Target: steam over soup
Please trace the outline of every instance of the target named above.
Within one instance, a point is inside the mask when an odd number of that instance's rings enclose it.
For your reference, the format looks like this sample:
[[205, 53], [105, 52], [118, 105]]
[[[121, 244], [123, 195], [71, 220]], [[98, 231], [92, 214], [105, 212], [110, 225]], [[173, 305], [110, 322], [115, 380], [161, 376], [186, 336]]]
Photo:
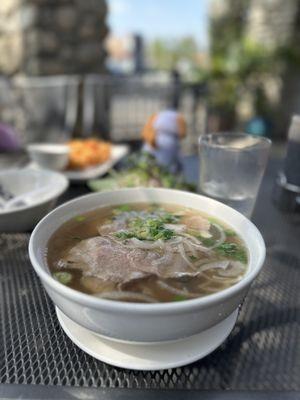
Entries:
[[217, 292], [235, 284], [241, 279], [247, 270], [248, 254], [245, 245], [237, 233], [217, 220], [195, 210], [172, 205], [140, 203], [103, 208], [78, 216], [62, 225], [49, 240], [47, 258], [53, 276], [62, 283], [74, 289], [106, 299], [133, 302], [147, 303], [180, 301], [200, 297]]

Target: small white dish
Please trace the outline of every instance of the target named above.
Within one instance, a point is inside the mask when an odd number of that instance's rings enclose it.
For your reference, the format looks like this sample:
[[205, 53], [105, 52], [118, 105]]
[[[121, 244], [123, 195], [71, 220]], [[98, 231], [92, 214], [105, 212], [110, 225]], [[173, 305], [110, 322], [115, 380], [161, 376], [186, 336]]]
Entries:
[[5, 208], [0, 210], [0, 232], [22, 232], [30, 230], [38, 223], [40, 219], [54, 207], [57, 199], [68, 187], [68, 181], [63, 175], [56, 172], [41, 170], [36, 171], [28, 168], [23, 169], [11, 169], [0, 172], [0, 185], [3, 190], [13, 196], [10, 202], [15, 198], [16, 200], [23, 199], [23, 204], [20, 206]]
[[75, 183], [77, 182], [79, 183], [84, 182], [90, 179], [94, 179], [103, 175], [108, 172], [111, 168], [125, 156], [129, 153], [129, 147], [126, 145], [111, 145], [111, 156], [109, 160], [101, 164], [97, 165], [81, 170], [69, 170], [63, 171], [64, 175], [71, 181]]
[[[129, 153], [129, 147], [126, 145], [112, 145], [111, 152], [111, 156], [109, 160], [101, 164], [89, 167], [82, 170], [65, 170], [60, 172], [65, 175], [72, 183], [83, 183], [90, 179], [94, 179], [99, 177], [105, 174], [118, 162]], [[35, 162], [31, 162], [28, 167], [35, 169], [40, 169], [39, 165]]]
[[62, 328], [67, 335], [77, 346], [90, 355], [99, 360], [117, 367], [139, 370], [159, 370], [179, 367], [196, 361], [203, 358], [212, 352], [224, 342], [234, 327], [238, 314], [238, 310], [236, 310], [225, 319], [216, 325], [200, 333], [190, 337], [174, 341], [148, 344], [137, 344], [121, 343], [97, 336], [90, 331], [74, 322], [56, 307], [56, 311], [58, 319]]
[[66, 168], [68, 164], [69, 160], [69, 154], [70, 150], [68, 145], [61, 144], [43, 143], [35, 143], [27, 146], [27, 150], [29, 154], [32, 161], [42, 168], [53, 170], [60, 171]]

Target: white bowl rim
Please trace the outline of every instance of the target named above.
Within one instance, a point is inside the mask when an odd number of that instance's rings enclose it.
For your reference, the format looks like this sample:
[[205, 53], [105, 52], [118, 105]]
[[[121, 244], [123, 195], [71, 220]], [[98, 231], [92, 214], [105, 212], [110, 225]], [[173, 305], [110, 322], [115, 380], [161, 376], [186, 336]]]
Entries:
[[28, 210], [45, 203], [60, 196], [67, 189], [69, 185], [69, 181], [64, 175], [54, 171], [39, 169], [40, 170], [35, 170], [28, 168], [23, 169], [8, 169], [4, 171], [0, 171], [0, 177], [4, 175], [6, 176], [9, 174], [24, 173], [26, 174], [29, 170], [31, 174], [32, 173], [44, 175], [51, 175], [56, 176], [56, 183], [53, 187], [53, 191], [49, 192], [49, 195], [44, 197], [43, 199], [26, 206], [20, 207], [2, 212], [0, 212], [0, 217]]
[[[52, 155], [57, 156], [63, 155], [67, 155], [70, 153], [70, 149], [68, 145], [63, 143], [46, 143], [40, 142], [42, 143], [33, 143], [26, 146], [27, 151], [29, 152], [33, 152]], [[50, 147], [51, 148], [57, 151], [50, 151]]]
[[266, 250], [263, 238], [257, 227], [243, 215], [237, 211], [220, 202], [202, 195], [194, 193], [172, 189], [160, 188], [128, 188], [109, 191], [109, 193], [123, 193], [134, 192], [140, 189], [150, 192], [157, 191], [164, 191], [174, 195], [183, 193], [188, 196], [195, 196], [206, 199], [230, 210], [248, 223], [256, 233], [257, 237], [257, 241], [260, 252], [256, 267], [249, 271], [239, 282], [228, 288], [206, 296], [193, 299], [184, 300], [179, 302], [151, 303], [134, 303], [104, 299], [96, 297], [92, 295], [86, 294], [66, 286], [60, 283], [41, 267], [34, 253], [34, 244], [38, 231], [55, 212], [59, 209], [67, 208], [72, 204], [84, 198], [87, 198], [92, 196], [96, 197], [108, 192], [101, 192], [93, 193], [78, 197], [63, 204], [46, 215], [36, 226], [31, 235], [28, 248], [30, 260], [36, 272], [42, 280], [56, 292], [82, 305], [83, 304], [89, 307], [96, 309], [100, 308], [106, 311], [126, 312], [137, 314], [175, 314], [189, 312], [200, 307], [209, 307], [221, 302], [233, 296], [238, 292], [250, 285], [262, 268], [265, 258]]

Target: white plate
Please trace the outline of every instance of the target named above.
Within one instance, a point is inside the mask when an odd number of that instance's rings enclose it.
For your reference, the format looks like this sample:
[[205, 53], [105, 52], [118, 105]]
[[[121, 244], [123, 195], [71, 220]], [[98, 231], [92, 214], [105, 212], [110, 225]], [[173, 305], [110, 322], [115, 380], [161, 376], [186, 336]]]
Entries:
[[223, 321], [209, 329], [191, 337], [171, 342], [164, 342], [152, 344], [134, 344], [120, 343], [98, 336], [74, 322], [64, 314], [56, 307], [56, 311], [58, 319], [63, 329], [67, 335], [77, 346], [90, 355], [101, 361], [118, 367], [139, 370], [158, 370], [179, 367], [190, 363], [200, 359], [211, 353], [227, 338], [234, 326], [238, 315], [238, 310], [236, 310]]
[[[90, 179], [94, 179], [99, 177], [103, 175], [108, 172], [111, 168], [125, 156], [129, 153], [129, 146], [125, 145], [112, 145], [111, 150], [111, 156], [109, 160], [102, 164], [90, 167], [83, 170], [75, 170], [73, 171], [69, 170], [60, 172], [67, 177], [70, 181], [79, 183], [84, 182]], [[31, 162], [30, 164], [30, 168], [39, 169], [39, 168], [35, 163]]]
[[106, 162], [102, 164], [84, 169], [85, 170], [71, 171], [65, 171], [63, 172], [66, 177], [72, 181], [77, 182], [82, 182], [87, 180], [96, 178], [101, 176], [108, 172], [113, 166], [125, 156], [129, 153], [129, 147], [126, 145], [112, 145], [111, 152], [111, 158]]

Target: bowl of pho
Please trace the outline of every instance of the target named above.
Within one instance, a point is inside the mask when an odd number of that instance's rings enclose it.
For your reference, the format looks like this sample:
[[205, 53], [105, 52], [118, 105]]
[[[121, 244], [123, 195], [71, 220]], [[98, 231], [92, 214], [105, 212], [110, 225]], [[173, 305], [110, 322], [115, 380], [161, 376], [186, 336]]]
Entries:
[[120, 341], [139, 342], [157, 342], [181, 339], [201, 332], [219, 323], [235, 311], [243, 300], [251, 283], [262, 268], [265, 256], [265, 245], [262, 237], [255, 225], [240, 213], [222, 203], [200, 195], [176, 190], [155, 188], [133, 188], [93, 194], [81, 197], [64, 204], [50, 213], [37, 225], [30, 238], [29, 251], [31, 262], [46, 290], [58, 308], [73, 321], [97, 334]]

